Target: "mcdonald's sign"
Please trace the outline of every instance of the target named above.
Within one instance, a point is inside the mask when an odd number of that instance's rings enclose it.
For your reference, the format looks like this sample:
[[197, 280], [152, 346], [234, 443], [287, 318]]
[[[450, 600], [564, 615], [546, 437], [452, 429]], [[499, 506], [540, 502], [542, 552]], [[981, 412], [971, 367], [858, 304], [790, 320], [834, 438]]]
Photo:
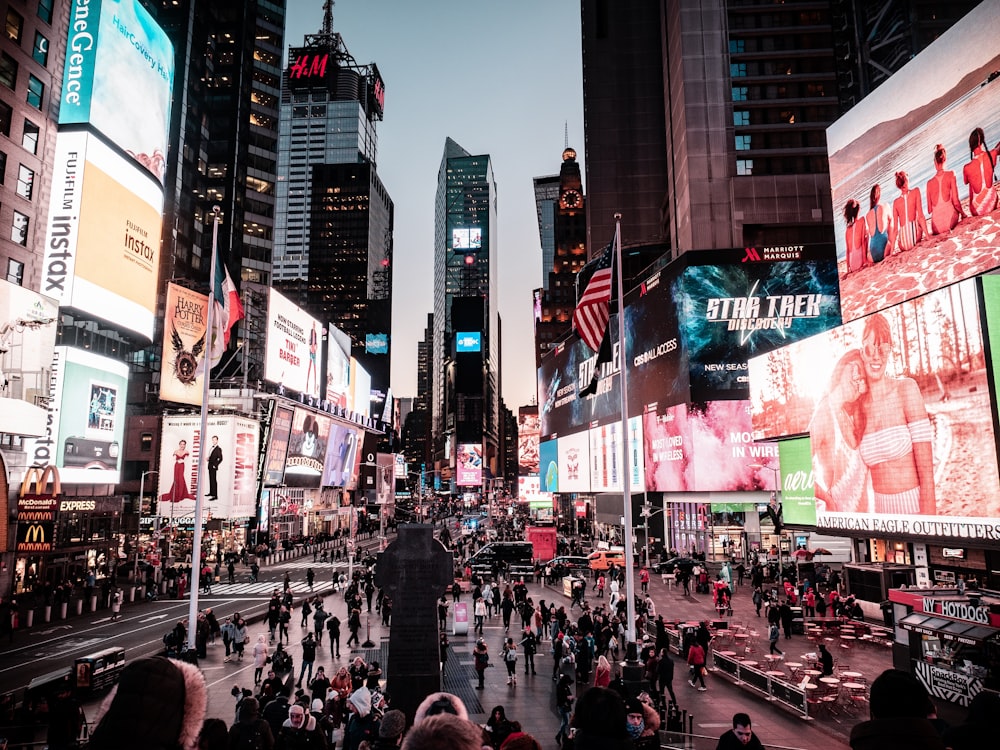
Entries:
[[[51, 464], [44, 467], [31, 466], [27, 468], [20, 487], [19, 497], [23, 499], [28, 497], [43, 498], [54, 498], [61, 494], [61, 483], [58, 468]], [[51, 493], [46, 491], [50, 480], [50, 475], [53, 489]]]
[[54, 522], [31, 521], [18, 523], [16, 547], [16, 552], [47, 552], [53, 550]]

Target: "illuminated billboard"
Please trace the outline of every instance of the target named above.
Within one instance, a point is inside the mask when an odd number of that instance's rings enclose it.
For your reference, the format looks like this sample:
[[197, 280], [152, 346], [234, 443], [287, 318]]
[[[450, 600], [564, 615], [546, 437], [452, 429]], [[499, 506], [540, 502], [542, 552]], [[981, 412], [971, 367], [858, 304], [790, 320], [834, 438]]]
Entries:
[[[41, 373], [48, 368], [52, 360], [58, 314], [58, 305], [56, 301], [19, 285], [0, 279], [0, 350], [0, 370], [9, 380], [12, 373], [17, 373], [24, 379], [24, 373]], [[23, 388], [41, 388], [41, 381], [22, 383]], [[4, 330], [8, 323], [10, 329]]]
[[539, 442], [540, 491], [551, 493], [560, 492], [559, 479], [558, 443], [556, 439]]
[[622, 464], [623, 458], [623, 445], [620, 422], [613, 422], [606, 425], [590, 428], [588, 432], [589, 447], [590, 492], [621, 492], [623, 488]]
[[296, 407], [294, 413], [288, 446], [284, 476], [285, 484], [294, 487], [319, 487], [324, 471], [324, 465], [332, 420], [323, 414]]
[[750, 361], [753, 431], [774, 438], [809, 434], [818, 526], [835, 530], [976, 537], [1000, 533], [1000, 489], [991, 402], [979, 310], [978, 281], [970, 279], [897, 305]]
[[72, 0], [69, 14], [70, 20], [59, 112], [59, 125], [88, 123], [127, 153], [161, 182], [164, 176], [174, 69], [174, 50], [169, 38], [137, 0]]
[[326, 372], [326, 384], [324, 398], [333, 405], [344, 409], [348, 408], [350, 385], [350, 360], [351, 342], [349, 336], [332, 324], [328, 325]]
[[318, 369], [321, 345], [321, 327], [318, 321], [272, 288], [269, 292], [264, 378], [297, 392], [319, 399], [320, 394]]
[[206, 323], [208, 299], [207, 295], [198, 293], [173, 283], [167, 283], [160, 389], [161, 400], [197, 405], [202, 403]]
[[585, 430], [575, 434], [560, 436], [557, 446], [559, 474], [558, 485], [560, 492], [591, 492], [590, 481], [589, 433]]
[[529, 507], [535, 510], [547, 509], [550, 513], [553, 509], [553, 498], [552, 493], [546, 492], [542, 492], [540, 488], [540, 480], [538, 475], [528, 476], [523, 475], [518, 477], [518, 490], [517, 497], [519, 502], [524, 502], [528, 503]]
[[259, 425], [255, 420], [231, 415], [209, 415], [206, 424], [206, 441], [201, 439], [201, 416], [165, 415], [163, 419], [160, 446], [160, 471], [158, 477], [158, 514], [162, 517], [182, 517], [194, 514], [199, 469], [202, 473], [203, 510], [213, 518], [235, 519], [253, 517], [256, 505], [256, 485], [259, 442]]
[[456, 353], [471, 352], [481, 352], [482, 348], [481, 341], [481, 332], [460, 332], [456, 334]]
[[366, 336], [365, 350], [367, 354], [383, 355], [388, 353], [388, 334], [384, 333], [367, 333]]
[[464, 227], [452, 229], [452, 247], [453, 251], [459, 251], [480, 250], [482, 247], [482, 227]]
[[322, 477], [322, 486], [331, 487], [344, 487], [349, 484], [355, 464], [359, 447], [359, 438], [357, 430], [340, 422], [333, 422], [329, 433]]
[[52, 193], [47, 220], [41, 292], [57, 299], [62, 306], [76, 309], [150, 339], [153, 333], [156, 310], [156, 286], [159, 267], [162, 214], [162, 194], [160, 188], [142, 175], [137, 168], [94, 137], [82, 132], [60, 132], [57, 136], [53, 164]]
[[[578, 337], [572, 336], [545, 354], [537, 375], [539, 401], [540, 433], [542, 437], [567, 434], [583, 429], [592, 422], [606, 422], [619, 417], [621, 408], [618, 386], [617, 356], [602, 369], [610, 374], [600, 380], [595, 396], [580, 397], [578, 393], [590, 383], [597, 357]], [[612, 319], [612, 341], [617, 342], [617, 329]]]
[[456, 464], [457, 486], [478, 487], [482, 485], [483, 473], [483, 450], [481, 444], [462, 443], [457, 446], [458, 450]]
[[776, 444], [755, 441], [751, 433], [751, 421], [748, 401], [716, 401], [676, 405], [660, 410], [650, 407], [643, 416], [646, 488], [650, 491], [750, 491], [774, 487], [773, 475], [768, 477], [766, 486], [761, 480], [767, 472], [760, 471], [759, 466], [777, 462], [778, 448]]
[[371, 377], [367, 370], [353, 357], [351, 363], [350, 391], [349, 408], [365, 417], [371, 416]]
[[277, 485], [283, 483], [284, 468], [294, 413], [293, 408], [275, 404], [271, 423], [269, 443], [266, 456], [265, 473], [265, 483], [269, 485]]
[[58, 468], [63, 482], [79, 484], [114, 484], [120, 482], [121, 448], [123, 439], [128, 379], [128, 364], [79, 349], [57, 346], [53, 351], [50, 380], [51, 395], [45, 436], [25, 441], [29, 465], [41, 467], [51, 464]]
[[993, 73], [1000, 68], [1000, 52], [992, 33], [1000, 23], [1000, 4], [982, 2], [881, 85], [877, 96], [866, 97], [826, 130], [838, 257], [840, 264], [843, 320], [847, 321], [1000, 266], [1000, 215], [995, 210], [996, 196], [984, 185], [997, 159], [978, 144], [979, 134], [985, 131], [989, 148], [994, 148], [1000, 128], [1000, 110], [996, 105], [1000, 82]]
[[518, 415], [518, 475], [524, 475], [539, 474], [539, 419], [537, 413], [527, 413], [523, 411]]

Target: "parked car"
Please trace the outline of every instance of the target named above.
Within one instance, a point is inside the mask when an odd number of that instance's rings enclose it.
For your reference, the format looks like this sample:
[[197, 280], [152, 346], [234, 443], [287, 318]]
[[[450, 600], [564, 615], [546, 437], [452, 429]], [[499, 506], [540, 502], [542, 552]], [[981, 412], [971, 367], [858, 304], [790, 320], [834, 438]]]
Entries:
[[653, 572], [657, 574], [673, 572], [675, 567], [684, 572], [690, 573], [697, 561], [689, 557], [680, 556], [671, 558], [665, 561], [654, 563], [652, 567]]
[[590, 571], [590, 563], [589, 558], [584, 556], [562, 555], [553, 558], [542, 566], [550, 566], [554, 569], [561, 565], [569, 572], [582, 571]]

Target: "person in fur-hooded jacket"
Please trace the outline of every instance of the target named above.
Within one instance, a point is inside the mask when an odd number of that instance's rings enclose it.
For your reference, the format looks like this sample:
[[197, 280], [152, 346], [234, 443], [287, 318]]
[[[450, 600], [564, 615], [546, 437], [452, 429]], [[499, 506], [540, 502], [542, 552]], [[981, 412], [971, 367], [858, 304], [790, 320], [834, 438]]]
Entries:
[[652, 706], [651, 702], [643, 699], [644, 697], [648, 698], [648, 694], [643, 693], [638, 698], [626, 700], [626, 707], [630, 715], [635, 711], [641, 711], [643, 718], [642, 728], [639, 735], [632, 739], [632, 750], [659, 750], [660, 745], [658, 732], [660, 725], [660, 718], [656, 709]]
[[145, 750], [195, 750], [206, 712], [207, 692], [204, 678], [199, 668], [189, 663], [158, 656], [138, 660], [126, 665], [116, 686], [112, 689], [99, 708], [89, 746], [93, 750], [119, 750], [123, 748], [141, 747]]
[[327, 743], [326, 738], [315, 717], [303, 706], [297, 703], [289, 708], [288, 718], [283, 723], [275, 744], [276, 750], [327, 750]]

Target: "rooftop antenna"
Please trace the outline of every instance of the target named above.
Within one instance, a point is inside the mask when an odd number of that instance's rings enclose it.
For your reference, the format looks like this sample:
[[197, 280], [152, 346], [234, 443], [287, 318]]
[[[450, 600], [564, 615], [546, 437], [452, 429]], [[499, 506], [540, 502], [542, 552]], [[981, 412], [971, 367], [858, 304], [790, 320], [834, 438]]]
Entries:
[[564, 122], [564, 148], [568, 148], [568, 120]]
[[323, 20], [322, 33], [327, 36], [331, 35], [333, 20], [333, 10], [334, 0], [324, 0], [324, 16]]

